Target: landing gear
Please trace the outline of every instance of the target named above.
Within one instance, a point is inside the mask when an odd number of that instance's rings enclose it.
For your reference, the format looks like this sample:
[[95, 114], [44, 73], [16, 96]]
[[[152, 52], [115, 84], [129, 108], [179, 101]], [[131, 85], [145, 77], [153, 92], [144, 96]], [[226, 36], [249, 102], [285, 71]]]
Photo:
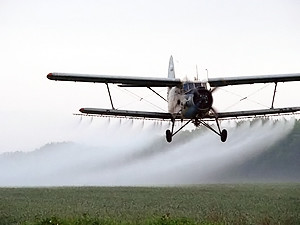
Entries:
[[168, 130], [166, 130], [166, 138], [167, 142], [171, 143], [170, 142], [172, 141], [172, 137], [176, 134], [188, 124], [193, 120], [191, 119], [182, 126], [175, 132], [174, 133], [174, 129], [175, 119], [173, 119], [171, 120], [172, 124], [172, 128], [171, 132], [168, 128]]
[[215, 131], [221, 138], [221, 141], [224, 142], [227, 140], [227, 130], [225, 129], [222, 130], [222, 132], [218, 121], [218, 117], [216, 116], [215, 118], [219, 133]]
[[197, 119], [191, 119], [182, 126], [175, 132], [173, 134], [174, 128], [175, 119], [172, 119], [172, 130], [166, 130], [166, 139], [168, 143], [172, 142], [172, 137], [176, 134], [182, 129], [189, 123], [192, 121], [193, 121], [194, 125], [197, 127], [201, 124], [215, 133], [220, 136], [222, 142], [226, 142], [228, 134], [227, 130], [225, 129], [224, 129], [221, 131], [217, 116], [216, 118], [215, 116], [216, 124], [217, 124], [218, 130], [215, 129], [208, 124], [204, 121], [201, 119], [195, 118]]
[[221, 131], [220, 127], [217, 116], [216, 118], [215, 118], [218, 129], [218, 130], [215, 129], [208, 124], [204, 121], [203, 120], [199, 120], [201, 124], [205, 126], [205, 127], [209, 129], [215, 133], [220, 136], [222, 142], [225, 142], [227, 139], [227, 134], [228, 134], [226, 129], [224, 129]]

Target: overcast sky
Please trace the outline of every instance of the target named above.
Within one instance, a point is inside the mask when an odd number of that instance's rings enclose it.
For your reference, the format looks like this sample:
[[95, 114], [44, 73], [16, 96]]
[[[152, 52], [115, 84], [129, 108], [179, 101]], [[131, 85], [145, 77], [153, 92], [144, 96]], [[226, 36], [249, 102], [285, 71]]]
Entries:
[[[1, 68], [0, 83], [1, 115], [0, 138], [0, 152], [32, 149], [52, 141], [64, 140], [63, 134], [54, 136], [66, 120], [72, 120], [72, 114], [82, 107], [110, 107], [105, 86], [101, 84], [93, 84], [56, 82], [45, 79], [48, 72], [66, 72], [166, 77], [169, 57], [174, 56], [176, 76], [181, 77], [187, 76], [191, 78], [196, 74], [195, 66], [198, 65], [199, 76], [205, 76], [207, 68], [211, 77], [291, 73], [300, 72], [300, 0], [251, 0], [247, 1], [229, 0], [224, 1], [178, 0], [157, 0], [145, 1], [129, 0], [123, 1], [119, 0], [49, 1], [32, 1], [0, 0], [0, 56]], [[282, 89], [291, 99], [287, 102], [297, 105], [299, 94], [297, 90]], [[113, 92], [114, 96], [125, 96], [124, 92], [114, 87]], [[218, 102], [224, 102], [228, 92], [221, 92]], [[272, 86], [268, 86], [267, 103], [272, 95]], [[117, 106], [122, 106], [123, 100], [116, 99]], [[135, 98], [129, 94], [129, 102]], [[299, 84], [291, 87], [299, 88]]]

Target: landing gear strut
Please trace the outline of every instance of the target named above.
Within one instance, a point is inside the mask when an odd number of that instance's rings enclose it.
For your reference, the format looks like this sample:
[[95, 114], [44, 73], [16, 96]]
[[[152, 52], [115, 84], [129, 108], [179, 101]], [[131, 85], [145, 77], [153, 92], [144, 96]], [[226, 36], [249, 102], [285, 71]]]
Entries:
[[191, 119], [188, 121], [175, 132], [174, 133], [174, 129], [175, 119], [173, 119], [171, 120], [172, 124], [172, 128], [171, 132], [168, 128], [168, 130], [166, 130], [166, 138], [167, 142], [171, 143], [170, 142], [172, 141], [172, 137], [176, 134], [188, 124], [193, 120]]
[[224, 128], [221, 132], [220, 126], [218, 120], [218, 119], [216, 116], [215, 118], [219, 133], [215, 132], [221, 137], [221, 141], [224, 142], [227, 140], [227, 130], [225, 129]]

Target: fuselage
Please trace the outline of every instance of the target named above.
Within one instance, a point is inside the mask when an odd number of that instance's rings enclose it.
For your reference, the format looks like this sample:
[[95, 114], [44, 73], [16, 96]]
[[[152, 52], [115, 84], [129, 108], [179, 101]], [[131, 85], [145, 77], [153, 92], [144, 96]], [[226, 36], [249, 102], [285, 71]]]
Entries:
[[200, 82], [186, 82], [180, 87], [172, 87], [168, 92], [168, 111], [175, 116], [180, 116], [184, 119], [202, 118], [207, 115], [212, 106], [213, 100], [211, 92], [207, 89], [205, 84]]

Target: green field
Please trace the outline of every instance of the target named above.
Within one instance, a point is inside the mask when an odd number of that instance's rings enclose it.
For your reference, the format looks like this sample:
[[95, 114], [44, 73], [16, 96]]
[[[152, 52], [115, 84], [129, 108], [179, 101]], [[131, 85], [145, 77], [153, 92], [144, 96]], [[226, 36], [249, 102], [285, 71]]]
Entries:
[[48, 188], [0, 188], [0, 224], [108, 224], [259, 224], [263, 225], [274, 224], [300, 224], [300, 184], [221, 184], [219, 185], [207, 185], [172, 187], [70, 187]]

